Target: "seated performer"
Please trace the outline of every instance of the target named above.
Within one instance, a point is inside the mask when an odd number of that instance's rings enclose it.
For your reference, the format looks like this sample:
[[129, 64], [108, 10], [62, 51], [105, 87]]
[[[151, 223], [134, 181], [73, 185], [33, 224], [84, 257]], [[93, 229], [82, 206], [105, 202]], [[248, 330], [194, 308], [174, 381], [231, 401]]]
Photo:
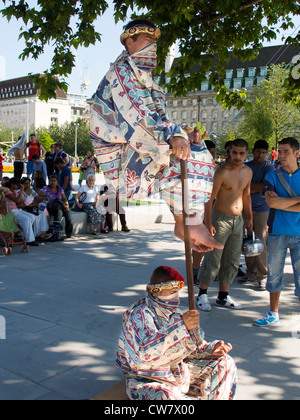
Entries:
[[153, 23], [146, 20], [137, 20], [129, 23], [121, 37], [121, 42], [126, 49], [112, 66], [98, 87], [91, 113], [91, 138], [97, 158], [110, 188], [114, 189], [121, 199], [141, 199], [160, 192], [174, 215], [175, 221], [175, 235], [183, 241], [184, 235], [180, 158], [188, 160], [189, 182], [189, 197], [191, 216], [190, 220], [192, 248], [196, 251], [208, 251], [214, 248], [223, 248], [203, 225], [204, 205], [210, 198], [215, 168], [213, 158], [207, 149], [200, 131], [196, 129], [188, 135], [182, 127], [171, 122], [167, 115], [165, 93], [152, 78], [152, 72], [156, 66], [157, 40], [160, 36], [160, 30]]
[[225, 345], [223, 341], [215, 341], [209, 344], [203, 340], [198, 345], [193, 329], [199, 328], [199, 311], [188, 311], [182, 315], [179, 309], [179, 292], [184, 284], [184, 279], [176, 269], [164, 266], [160, 266], [155, 270], [147, 287], [148, 295], [134, 304], [123, 316], [123, 326], [118, 347], [116, 365], [122, 369], [126, 380], [126, 391], [130, 400], [198, 400], [229, 400], [234, 398], [236, 390], [237, 376], [237, 370], [233, 359], [226, 354], [232, 349], [230, 344]]

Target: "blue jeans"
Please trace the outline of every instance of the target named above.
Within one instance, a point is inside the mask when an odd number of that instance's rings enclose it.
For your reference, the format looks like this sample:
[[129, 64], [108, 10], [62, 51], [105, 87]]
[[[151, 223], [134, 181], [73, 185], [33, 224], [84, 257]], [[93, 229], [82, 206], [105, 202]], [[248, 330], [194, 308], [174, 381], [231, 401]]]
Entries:
[[285, 289], [283, 282], [285, 262], [288, 248], [290, 251], [295, 283], [295, 295], [300, 298], [300, 235], [293, 236], [269, 234], [267, 239], [268, 259], [268, 271], [267, 292], [274, 293], [280, 292]]
[[33, 166], [34, 162], [33, 161], [29, 161], [28, 159], [27, 166], [27, 176], [35, 175], [33, 173]]

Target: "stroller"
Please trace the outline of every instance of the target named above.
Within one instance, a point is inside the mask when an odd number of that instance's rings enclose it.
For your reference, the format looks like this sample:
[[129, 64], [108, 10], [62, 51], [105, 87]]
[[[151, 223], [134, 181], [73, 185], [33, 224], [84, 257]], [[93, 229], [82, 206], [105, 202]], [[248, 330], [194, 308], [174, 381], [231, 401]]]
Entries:
[[26, 243], [21, 230], [17, 225], [15, 220], [3, 193], [2, 197], [0, 194], [0, 245], [4, 246], [1, 254], [8, 255], [12, 252], [12, 247], [15, 245], [22, 245], [21, 252], [29, 252], [29, 248]]

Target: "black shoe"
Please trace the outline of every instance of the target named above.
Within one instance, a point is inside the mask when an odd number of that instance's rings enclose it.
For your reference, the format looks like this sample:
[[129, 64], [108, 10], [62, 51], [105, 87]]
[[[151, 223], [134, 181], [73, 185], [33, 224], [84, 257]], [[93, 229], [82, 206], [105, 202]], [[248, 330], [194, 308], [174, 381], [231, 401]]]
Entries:
[[34, 242], [28, 242], [27, 245], [30, 246], [36, 246], [36, 247], [41, 245], [36, 241], [32, 241]]
[[245, 278], [246, 277], [246, 273], [244, 272], [239, 268], [238, 273], [236, 277], [239, 278]]
[[130, 232], [130, 230], [127, 226], [123, 226], [122, 229], [123, 232]]

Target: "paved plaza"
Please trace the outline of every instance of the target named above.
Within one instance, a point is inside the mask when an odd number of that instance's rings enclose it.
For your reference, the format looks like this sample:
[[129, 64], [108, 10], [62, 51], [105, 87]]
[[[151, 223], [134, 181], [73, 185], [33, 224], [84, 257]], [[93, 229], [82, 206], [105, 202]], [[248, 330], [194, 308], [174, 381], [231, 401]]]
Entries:
[[[10, 256], [0, 256], [0, 310], [2, 338], [5, 326], [5, 339], [0, 340], [0, 400], [89, 400], [123, 378], [121, 371], [114, 366], [115, 353], [123, 313], [127, 307], [144, 295], [145, 287], [153, 270], [160, 264], [172, 265], [185, 274], [184, 244], [174, 237], [172, 221], [164, 218], [161, 224], [145, 224], [144, 228], [133, 228], [130, 233], [116, 232], [96, 237], [81, 235], [60, 243], [50, 243], [31, 249], [29, 254], [22, 254], [17, 245]], [[252, 287], [241, 286], [236, 280], [232, 288], [231, 295], [245, 305], [245, 310], [235, 311], [214, 306], [210, 313], [201, 313], [201, 325], [208, 341], [219, 338], [232, 343], [234, 348], [232, 354], [239, 369], [239, 385], [237, 399], [258, 400], [291, 400], [300, 399], [300, 305], [293, 293], [293, 281], [291, 265], [287, 258], [286, 271], [286, 289], [281, 298], [281, 326], [259, 329], [252, 324], [268, 310], [268, 293], [259, 291]], [[214, 302], [217, 294], [217, 282], [209, 290], [210, 301]], [[187, 309], [188, 301], [185, 287], [181, 307]]]

